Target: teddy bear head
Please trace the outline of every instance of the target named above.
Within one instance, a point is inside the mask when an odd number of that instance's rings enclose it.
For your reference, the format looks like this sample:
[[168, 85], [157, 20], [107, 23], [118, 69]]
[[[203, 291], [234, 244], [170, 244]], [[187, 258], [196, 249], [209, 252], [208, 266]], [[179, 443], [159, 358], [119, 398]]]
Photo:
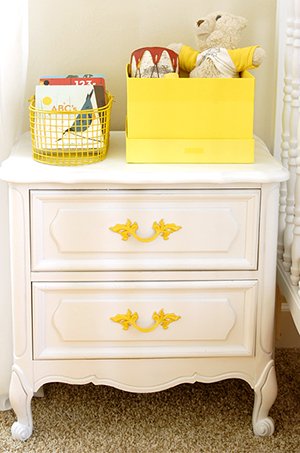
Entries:
[[195, 26], [195, 30], [197, 45], [197, 49], [201, 52], [212, 47], [223, 47], [229, 49], [234, 49], [239, 47], [239, 42], [242, 30], [246, 27], [247, 21], [245, 18], [228, 13], [217, 11], [197, 20]]

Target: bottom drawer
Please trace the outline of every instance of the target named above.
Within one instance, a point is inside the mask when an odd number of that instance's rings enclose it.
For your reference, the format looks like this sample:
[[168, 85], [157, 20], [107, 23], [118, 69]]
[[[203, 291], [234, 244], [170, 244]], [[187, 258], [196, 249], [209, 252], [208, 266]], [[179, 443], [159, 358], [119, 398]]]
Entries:
[[160, 357], [234, 356], [248, 356], [253, 354], [256, 315], [257, 281], [194, 281], [192, 282], [117, 282], [87, 283], [33, 283], [33, 338], [35, 359], [62, 359]]

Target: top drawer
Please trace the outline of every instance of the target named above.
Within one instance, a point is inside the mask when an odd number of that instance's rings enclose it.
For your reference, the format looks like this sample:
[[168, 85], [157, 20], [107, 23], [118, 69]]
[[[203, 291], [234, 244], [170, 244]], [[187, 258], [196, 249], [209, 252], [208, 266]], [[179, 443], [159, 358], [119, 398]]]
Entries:
[[113, 190], [109, 191], [99, 190], [31, 191], [31, 233], [32, 271], [85, 270], [222, 270], [257, 269], [260, 190], [227, 190]]

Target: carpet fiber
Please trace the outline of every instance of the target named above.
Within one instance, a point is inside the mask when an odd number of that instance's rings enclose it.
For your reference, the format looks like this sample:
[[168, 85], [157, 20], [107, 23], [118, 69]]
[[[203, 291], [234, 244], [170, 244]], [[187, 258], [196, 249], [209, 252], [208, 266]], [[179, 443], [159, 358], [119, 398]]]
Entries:
[[241, 453], [245, 452], [278, 453], [300, 453], [300, 349], [277, 349], [275, 357], [279, 390], [277, 399], [269, 414], [275, 421], [276, 428], [273, 437], [259, 438], [253, 435], [251, 421], [254, 393], [246, 382], [233, 379], [210, 384], [184, 384], [158, 393], [142, 394], [129, 393], [105, 386], [84, 385], [48, 384], [44, 387], [45, 398], [33, 398], [32, 406], [34, 425], [34, 431], [32, 437], [24, 443], [12, 440], [10, 434], [10, 427], [15, 419], [13, 411], [0, 412], [0, 453], [16, 452], [29, 453], [199, 453]]

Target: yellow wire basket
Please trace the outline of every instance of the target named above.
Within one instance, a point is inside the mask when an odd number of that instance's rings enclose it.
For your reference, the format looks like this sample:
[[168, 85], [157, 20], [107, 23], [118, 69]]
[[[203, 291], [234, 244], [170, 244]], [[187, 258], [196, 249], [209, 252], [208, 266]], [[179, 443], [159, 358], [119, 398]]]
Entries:
[[106, 156], [109, 144], [110, 121], [112, 102], [113, 98], [107, 91], [107, 103], [104, 107], [86, 110], [61, 112], [38, 109], [35, 106], [35, 97], [31, 99], [29, 107], [30, 121], [30, 128], [32, 144], [33, 159], [42, 163], [60, 166], [72, 166], [88, 164], [103, 160]]

